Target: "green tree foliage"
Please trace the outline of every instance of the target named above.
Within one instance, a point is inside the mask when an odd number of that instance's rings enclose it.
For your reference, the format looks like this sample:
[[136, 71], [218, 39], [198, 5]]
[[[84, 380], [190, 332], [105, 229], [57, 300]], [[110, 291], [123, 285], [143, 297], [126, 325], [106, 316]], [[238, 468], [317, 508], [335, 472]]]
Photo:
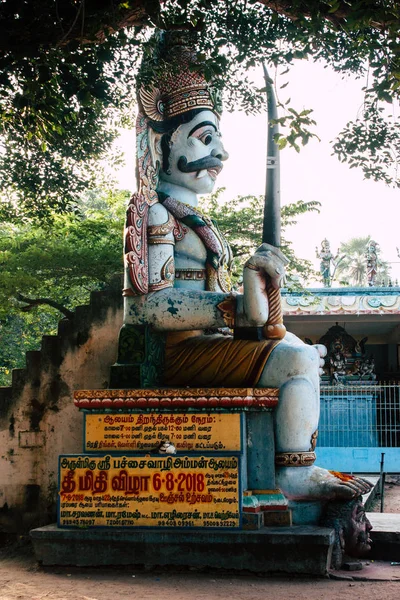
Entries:
[[24, 364], [25, 351], [39, 348], [42, 335], [55, 333], [59, 319], [80, 304], [87, 303], [91, 291], [104, 289], [111, 286], [116, 275], [119, 283], [122, 270], [122, 238], [125, 210], [129, 192], [117, 192], [109, 195], [90, 193], [81, 201], [78, 214], [53, 215], [51, 225], [26, 223], [17, 226], [12, 223], [0, 223], [0, 340], [0, 385], [5, 385], [9, 380], [11, 369]]
[[[107, 288], [117, 280], [119, 285], [122, 268], [122, 235], [128, 192], [115, 192], [107, 195], [95, 192], [86, 195], [79, 204], [79, 214], [53, 215], [51, 224], [24, 223], [18, 226], [13, 223], [0, 223], [0, 341], [0, 386], [9, 384], [12, 369], [24, 366], [25, 351], [39, 349], [42, 335], [56, 333], [58, 320], [80, 304], [87, 303], [91, 291]], [[203, 209], [218, 222], [220, 228], [232, 245], [236, 267], [236, 281], [242, 272], [239, 267], [261, 242], [263, 198], [251, 196], [237, 198], [227, 203], [221, 203], [220, 196], [223, 190], [219, 190], [203, 203]], [[318, 202], [299, 202], [282, 207], [283, 230], [290, 225], [295, 224], [298, 216], [306, 212], [318, 210]], [[289, 241], [283, 240], [282, 249], [291, 261], [288, 274], [297, 274], [303, 281], [312, 273], [311, 262], [296, 258]]]
[[[136, 75], [137, 42], [122, 31], [109, 37], [101, 44], [79, 44], [75, 42], [50, 48], [39, 46], [33, 49], [15, 49], [0, 54], [0, 186], [1, 192], [0, 217], [17, 222], [29, 219], [48, 220], [55, 211], [75, 210], [79, 198], [84, 190], [98, 186], [101, 163], [118, 134], [118, 127], [130, 122], [134, 95], [132, 91]], [[6, 10], [9, 2], [0, 4], [0, 11]]]
[[0, 260], [2, 273], [0, 293], [0, 317], [6, 311], [9, 298], [16, 298], [18, 293], [28, 296], [49, 298], [68, 308], [73, 307], [87, 296], [88, 291], [106, 286], [114, 273], [122, 271], [122, 254], [121, 250], [124, 206], [127, 200], [127, 193], [121, 192], [116, 197], [87, 199], [81, 203], [79, 214], [55, 215], [50, 226], [25, 224], [18, 226], [11, 224], [0, 225]]
[[371, 179], [384, 182], [390, 186], [393, 182], [393, 172], [397, 173], [400, 159], [400, 125], [391, 113], [384, 109], [375, 98], [367, 94], [360, 118], [353, 122], [348, 123], [339, 135], [333, 146], [334, 151], [341, 162], [347, 162], [351, 168], [361, 168], [366, 179]]
[[[231, 245], [234, 257], [234, 280], [241, 279], [241, 269], [245, 261], [261, 243], [264, 205], [264, 196], [241, 196], [223, 203], [220, 198], [225, 188], [221, 188], [202, 202], [201, 207], [216, 223]], [[290, 261], [287, 271], [288, 281], [305, 283], [314, 273], [311, 262], [305, 259], [298, 258], [295, 254], [290, 241], [286, 237], [285, 232], [288, 227], [296, 224], [299, 216], [308, 212], [319, 211], [320, 203], [315, 201], [304, 202], [300, 201], [286, 205], [281, 208], [281, 226], [282, 230], [281, 249]]]
[[[368, 245], [371, 240], [370, 236], [351, 238], [349, 241], [341, 243], [338, 251], [338, 263], [335, 278], [343, 285], [347, 285], [361, 287], [368, 285], [367, 278], [367, 261], [366, 257], [367, 253]], [[377, 285], [388, 285], [389, 281], [390, 264], [380, 258], [380, 250], [377, 246], [378, 264]]]
[[57, 323], [59, 318], [54, 311], [50, 312], [45, 308], [41, 308], [33, 313], [20, 313], [12, 312], [4, 315], [0, 320], [0, 386], [5, 386], [10, 385], [11, 379], [12, 369], [17, 368], [23, 368], [25, 365], [25, 352], [33, 350], [38, 350], [40, 347], [40, 342], [44, 333], [55, 334], [57, 330]]
[[[93, 185], [93, 173], [98, 171], [98, 162], [115, 137], [118, 125], [130, 117], [137, 66], [143, 53], [152, 53], [150, 35], [156, 27], [168, 29], [191, 28], [199, 32], [198, 55], [205, 65], [205, 74], [210, 80], [215, 74], [228, 92], [228, 106], [254, 113], [265, 108], [265, 92], [251, 81], [247, 70], [265, 61], [282, 69], [279, 87], [284, 88], [287, 80], [282, 75], [296, 59], [322, 60], [339, 72], [364, 78], [372, 110], [365, 110], [358, 124], [347, 125], [335, 146], [340, 158], [361, 167], [367, 176], [397, 184], [397, 174], [391, 167], [399, 158], [398, 130], [378, 118], [382, 103], [398, 98], [400, 86], [399, 3], [358, 0], [349, 2], [337, 0], [260, 1], [187, 0], [103, 2], [96, 0], [3, 0], [0, 4], [0, 185], [1, 193], [0, 216], [18, 221], [24, 218], [45, 218], [55, 211], [73, 210], [82, 190]], [[280, 146], [291, 145], [297, 148], [312, 136], [313, 121], [309, 112], [295, 109], [283, 101], [280, 118], [286, 127], [280, 138]]]

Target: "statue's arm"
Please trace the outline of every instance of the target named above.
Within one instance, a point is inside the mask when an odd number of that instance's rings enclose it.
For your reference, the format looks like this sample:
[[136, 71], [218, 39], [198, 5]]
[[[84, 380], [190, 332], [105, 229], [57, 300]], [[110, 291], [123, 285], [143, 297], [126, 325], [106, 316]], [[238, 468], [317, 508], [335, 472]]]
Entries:
[[233, 317], [235, 312], [234, 299], [230, 294], [178, 288], [165, 288], [165, 289], [142, 296], [130, 298], [125, 307], [125, 323], [131, 323], [141, 325], [150, 324], [157, 331], [175, 331], [225, 328], [227, 326], [226, 315], [221, 305], [227, 302], [231, 305]]
[[[151, 207], [149, 212], [147, 236], [148, 248], [148, 259], [149, 293], [145, 295], [133, 296], [128, 295], [125, 299], [125, 307], [124, 322], [138, 325], [151, 324], [154, 329], [160, 331], [172, 331], [202, 329], [210, 328], [215, 329], [227, 327], [227, 301], [234, 318], [236, 299], [230, 294], [204, 291], [200, 289], [178, 288], [173, 287], [175, 270], [175, 262], [174, 255], [175, 243], [173, 230], [176, 225], [170, 214], [162, 205], [157, 203]], [[224, 302], [224, 309], [217, 307]]]
[[[174, 261], [174, 240], [172, 231], [166, 232], [169, 214], [161, 204], [152, 206], [149, 215], [149, 293], [144, 296], [126, 297], [124, 322], [141, 325], [151, 324], [154, 329], [160, 331], [174, 331], [185, 330], [252, 327], [261, 327], [268, 321], [268, 298], [266, 288], [266, 276], [270, 277], [278, 288], [284, 275], [285, 258], [276, 250], [263, 244], [245, 265], [243, 279], [244, 294], [238, 294], [207, 291], [193, 288], [173, 287]], [[173, 276], [169, 280], [165, 275], [169, 273]]]

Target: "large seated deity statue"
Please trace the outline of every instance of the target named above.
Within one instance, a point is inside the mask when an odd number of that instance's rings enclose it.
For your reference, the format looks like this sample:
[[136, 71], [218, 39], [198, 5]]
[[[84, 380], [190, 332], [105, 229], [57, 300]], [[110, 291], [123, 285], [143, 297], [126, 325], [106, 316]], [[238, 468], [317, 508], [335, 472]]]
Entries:
[[[195, 59], [185, 35], [175, 32], [161, 37], [159, 53], [164, 68], [154, 70], [154, 79], [140, 87], [138, 97], [137, 139], [139, 191], [133, 197], [129, 206], [126, 234], [126, 269], [124, 326], [149, 326], [152, 331], [166, 334], [162, 385], [178, 387], [274, 387], [280, 389], [279, 404], [274, 415], [277, 484], [289, 499], [351, 499], [369, 490], [369, 484], [362, 479], [343, 476], [315, 466], [315, 447], [319, 417], [319, 378], [326, 348], [307, 345], [279, 325], [268, 325], [271, 308], [269, 288], [278, 289], [283, 280], [286, 260], [278, 248], [263, 244], [243, 266], [243, 293], [231, 293], [229, 274], [232, 255], [228, 244], [216, 224], [198, 210], [198, 194], [210, 194], [228, 156], [223, 144], [220, 123], [221, 106], [218, 93], [197, 68], [189, 67]], [[245, 329], [262, 327], [266, 339], [242, 339]], [[250, 149], [242, 148], [244, 154], [250, 155]]]

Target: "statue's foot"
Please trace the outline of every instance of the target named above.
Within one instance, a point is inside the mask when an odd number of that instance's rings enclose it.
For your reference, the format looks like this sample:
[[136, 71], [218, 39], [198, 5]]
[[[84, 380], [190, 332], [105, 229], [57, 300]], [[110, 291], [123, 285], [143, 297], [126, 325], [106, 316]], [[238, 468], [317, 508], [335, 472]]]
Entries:
[[277, 485], [288, 499], [295, 500], [350, 500], [356, 497], [368, 493], [374, 485], [362, 478], [333, 471], [329, 471], [316, 466], [308, 466], [306, 467], [277, 467], [276, 472], [276, 479]]

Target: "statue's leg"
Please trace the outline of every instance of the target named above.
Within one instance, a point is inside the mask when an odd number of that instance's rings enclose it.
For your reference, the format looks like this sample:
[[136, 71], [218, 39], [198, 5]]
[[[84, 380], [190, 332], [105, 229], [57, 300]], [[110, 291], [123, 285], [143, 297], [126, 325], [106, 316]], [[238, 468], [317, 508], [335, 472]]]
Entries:
[[278, 462], [276, 469], [276, 478], [277, 484], [289, 499], [317, 499], [326, 500], [336, 498], [348, 499], [367, 492], [370, 488], [370, 484], [359, 478], [345, 477], [341, 478], [326, 470], [313, 465], [313, 447], [315, 443], [315, 435], [318, 425], [320, 408], [319, 381], [320, 355], [315, 347], [302, 344], [294, 344], [283, 341], [273, 350], [258, 384], [259, 387], [280, 387], [279, 403], [275, 413], [275, 439]]

